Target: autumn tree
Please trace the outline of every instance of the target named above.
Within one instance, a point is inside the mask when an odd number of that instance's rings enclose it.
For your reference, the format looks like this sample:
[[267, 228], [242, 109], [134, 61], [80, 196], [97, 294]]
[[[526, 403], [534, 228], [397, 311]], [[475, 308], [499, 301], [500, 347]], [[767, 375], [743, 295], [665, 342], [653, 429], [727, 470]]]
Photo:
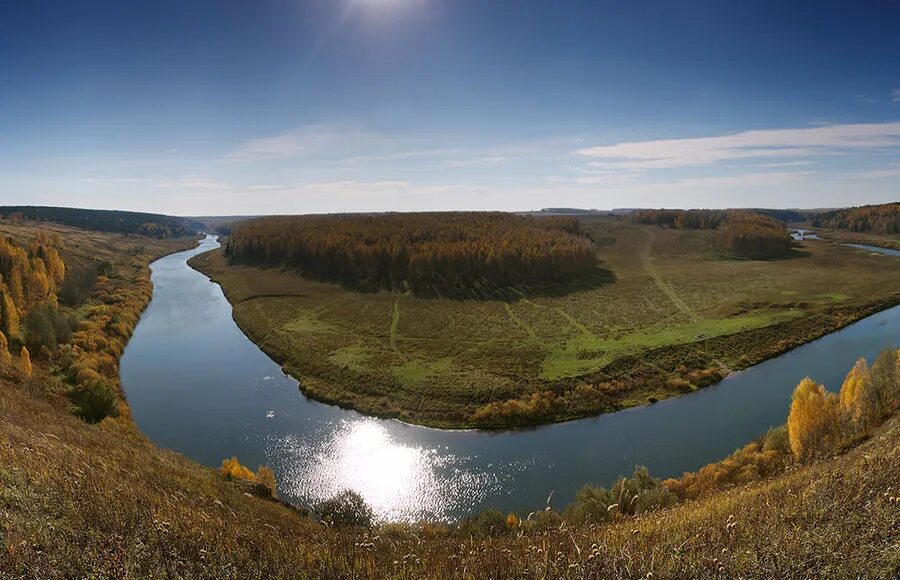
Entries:
[[19, 311], [7, 287], [0, 281], [0, 331], [7, 335], [8, 337], [13, 338], [19, 335]]
[[873, 364], [870, 371], [871, 382], [878, 401], [878, 406], [884, 414], [900, 407], [900, 349], [889, 349], [881, 352]]
[[219, 471], [228, 479], [233, 480], [238, 480], [253, 481], [255, 477], [254, 473], [249, 469], [241, 464], [234, 455], [232, 458], [223, 460]]
[[6, 337], [2, 331], [0, 331], [0, 364], [8, 365], [12, 363], [12, 357], [9, 351], [9, 347], [8, 342]]
[[267, 466], [260, 466], [255, 476], [255, 481], [269, 490], [270, 494], [274, 497], [277, 492], [276, 478], [272, 469]]
[[791, 449], [796, 459], [806, 461], [822, 454], [832, 449], [836, 442], [840, 425], [841, 412], [838, 397], [810, 378], [804, 378], [794, 391], [788, 419], [788, 430]]
[[860, 358], [847, 375], [840, 390], [839, 398], [841, 406], [854, 430], [858, 432], [864, 432], [882, 416], [881, 402], [872, 380], [865, 358]]
[[33, 369], [29, 353], [26, 347], [23, 346], [20, 353], [19, 368], [22, 373], [31, 378]]

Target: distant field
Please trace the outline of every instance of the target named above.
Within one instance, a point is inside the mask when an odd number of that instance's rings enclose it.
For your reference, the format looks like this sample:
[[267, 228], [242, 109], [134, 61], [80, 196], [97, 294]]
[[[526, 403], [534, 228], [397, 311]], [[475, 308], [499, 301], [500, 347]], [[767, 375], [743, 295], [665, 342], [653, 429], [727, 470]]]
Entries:
[[606, 284], [557, 296], [525, 297], [510, 301], [429, 299], [391, 292], [361, 293], [303, 278], [290, 271], [229, 265], [220, 250], [194, 258], [190, 263], [220, 283], [234, 306], [234, 318], [253, 340], [301, 380], [305, 392], [318, 399], [429, 425], [497, 427], [563, 420], [649, 402], [692, 390], [899, 301], [900, 260], [821, 242], [802, 242], [789, 258], [773, 261], [735, 260], [719, 254], [712, 243], [713, 232], [630, 225], [612, 218], [590, 217], [581, 220], [598, 244], [598, 255], [608, 274]]

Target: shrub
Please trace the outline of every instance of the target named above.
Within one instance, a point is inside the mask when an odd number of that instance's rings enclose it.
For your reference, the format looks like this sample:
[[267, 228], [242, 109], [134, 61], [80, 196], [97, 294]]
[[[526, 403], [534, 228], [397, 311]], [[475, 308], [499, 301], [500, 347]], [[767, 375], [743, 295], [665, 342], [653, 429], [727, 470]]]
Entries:
[[27, 376], [31, 378], [33, 370], [29, 352], [25, 346], [23, 346], [20, 352], [19, 367], [20, 371]]
[[663, 486], [660, 479], [651, 476], [648, 469], [643, 466], [636, 466], [631, 479], [622, 476], [609, 490], [618, 505], [617, 510], [624, 514], [633, 515], [673, 505], [677, 500], [677, 496]]
[[900, 407], [900, 349], [889, 349], [881, 352], [873, 364], [870, 371], [872, 384], [878, 400], [878, 404], [884, 414]]
[[61, 303], [68, 306], [78, 306], [88, 299], [95, 288], [98, 276], [98, 272], [97, 267], [91, 266], [73, 272], [69, 272], [64, 279], [58, 293], [58, 297]]
[[510, 530], [507, 524], [507, 517], [499, 511], [495, 509], [487, 509], [472, 517], [468, 518], [461, 523], [459, 527], [460, 531], [468, 535], [476, 537], [494, 537], [507, 534]]
[[337, 527], [371, 527], [374, 522], [374, 513], [359, 494], [351, 490], [345, 490], [334, 497], [320, 502], [314, 506], [314, 510], [324, 522]]
[[27, 312], [22, 322], [25, 332], [25, 343], [32, 352], [40, 352], [44, 347], [52, 352], [56, 350], [58, 344], [69, 342], [72, 336], [71, 324], [64, 314], [60, 313], [56, 308], [49, 305], [34, 306]]
[[578, 490], [574, 501], [567, 508], [564, 515], [567, 521], [580, 524], [587, 523], [600, 523], [608, 521], [611, 516], [610, 507], [616, 503], [612, 492], [603, 487], [586, 484]]
[[232, 458], [223, 460], [220, 469], [221, 473], [229, 480], [255, 481], [255, 476], [252, 471], [241, 464], [234, 455]]
[[9, 351], [9, 347], [7, 339], [5, 335], [0, 331], [0, 364], [8, 365], [12, 363], [12, 357]]
[[268, 466], [260, 466], [255, 476], [255, 481], [267, 489], [272, 497], [275, 497], [277, 492], [277, 486], [274, 473]]
[[95, 379], [86, 381], [73, 389], [70, 394], [70, 399], [78, 406], [77, 415], [89, 423], [97, 423], [109, 416], [118, 416], [118, 402], [115, 392], [102, 380]]

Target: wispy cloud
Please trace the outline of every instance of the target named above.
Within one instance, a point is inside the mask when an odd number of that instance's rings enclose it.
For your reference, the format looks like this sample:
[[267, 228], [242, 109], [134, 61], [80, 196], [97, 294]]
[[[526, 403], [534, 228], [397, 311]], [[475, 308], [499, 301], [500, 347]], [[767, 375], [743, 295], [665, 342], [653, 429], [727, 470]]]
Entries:
[[249, 139], [227, 155], [227, 159], [233, 161], [250, 161], [264, 159], [278, 159], [296, 157], [307, 155], [319, 155], [337, 151], [348, 151], [364, 147], [371, 147], [386, 142], [383, 137], [351, 127], [324, 125], [313, 125], [271, 136]]
[[622, 143], [578, 149], [573, 153], [595, 160], [589, 164], [596, 168], [633, 169], [662, 169], [692, 166], [707, 166], [730, 160], [820, 156], [867, 150], [890, 150], [900, 148], [900, 122], [867, 124], [843, 124], [817, 127], [790, 129], [756, 130], [722, 136], [682, 139], [672, 139]]
[[897, 88], [892, 91], [892, 102], [900, 102], [900, 88]]

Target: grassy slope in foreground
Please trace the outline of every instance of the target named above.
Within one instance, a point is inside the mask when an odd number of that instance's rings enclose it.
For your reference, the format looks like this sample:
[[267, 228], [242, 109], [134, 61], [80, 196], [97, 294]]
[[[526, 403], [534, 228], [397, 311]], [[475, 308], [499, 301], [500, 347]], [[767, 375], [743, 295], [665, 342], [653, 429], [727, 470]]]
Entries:
[[41, 373], [31, 382], [3, 367], [0, 380], [0, 578], [139, 577], [278, 578], [644, 578], [652, 571], [655, 578], [800, 577], [810, 576], [892, 578], [900, 571], [900, 419], [892, 419], [865, 443], [842, 456], [795, 469], [767, 481], [737, 488], [665, 510], [603, 526], [580, 526], [492, 539], [467, 538], [444, 528], [388, 525], [372, 530], [326, 528], [280, 504], [247, 495], [212, 471], [173, 453], [156, 448], [123, 419], [91, 426], [72, 416], [48, 386], [53, 379]]
[[586, 218], [583, 225], [599, 243], [598, 254], [615, 279], [611, 283], [558, 296], [534, 297], [507, 302], [496, 300], [442, 300], [385, 292], [364, 294], [313, 281], [283, 270], [229, 265], [220, 251], [193, 258], [190, 264], [220, 283], [234, 307], [234, 318], [251, 339], [301, 381], [305, 392], [314, 398], [371, 413], [439, 427], [505, 427], [571, 419], [674, 396], [716, 381], [731, 370], [747, 367], [898, 302], [899, 260], [820, 242], [806, 242], [787, 259], [771, 261], [733, 260], [715, 254], [711, 231], [672, 230], [651, 226], [634, 226], [606, 218]]

